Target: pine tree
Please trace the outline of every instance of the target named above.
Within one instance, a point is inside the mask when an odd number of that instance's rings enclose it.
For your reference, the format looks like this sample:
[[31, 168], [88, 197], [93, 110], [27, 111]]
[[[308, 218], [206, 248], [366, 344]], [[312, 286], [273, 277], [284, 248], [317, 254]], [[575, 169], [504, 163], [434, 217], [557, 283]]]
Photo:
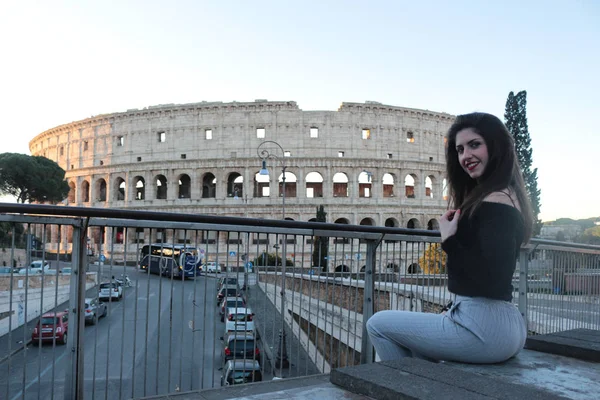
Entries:
[[539, 235], [542, 225], [542, 221], [538, 219], [541, 205], [540, 200], [541, 191], [537, 187], [537, 168], [532, 169], [532, 156], [531, 139], [528, 130], [528, 126], [526, 113], [527, 99], [527, 91], [519, 91], [516, 95], [511, 91], [506, 102], [505, 113], [505, 123], [509, 131], [513, 135], [517, 155], [525, 183], [526, 189], [529, 195], [532, 206], [534, 217], [534, 221], [533, 236]]
[[[328, 254], [328, 237], [323, 237], [315, 236], [313, 242], [313, 255], [312, 259], [314, 267], [321, 267], [322, 270], [326, 272], [328, 263], [327, 264]], [[326, 222], [326, 216], [327, 214], [324, 210], [324, 206], [322, 205], [317, 207], [316, 216], [316, 222]]]

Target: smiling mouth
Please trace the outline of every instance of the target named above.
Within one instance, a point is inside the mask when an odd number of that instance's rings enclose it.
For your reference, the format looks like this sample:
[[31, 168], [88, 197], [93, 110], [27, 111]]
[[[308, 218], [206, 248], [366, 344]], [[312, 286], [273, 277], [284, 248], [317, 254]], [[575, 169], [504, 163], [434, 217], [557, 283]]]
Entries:
[[470, 162], [465, 164], [465, 168], [469, 171], [471, 171], [476, 168], [479, 164], [479, 162]]

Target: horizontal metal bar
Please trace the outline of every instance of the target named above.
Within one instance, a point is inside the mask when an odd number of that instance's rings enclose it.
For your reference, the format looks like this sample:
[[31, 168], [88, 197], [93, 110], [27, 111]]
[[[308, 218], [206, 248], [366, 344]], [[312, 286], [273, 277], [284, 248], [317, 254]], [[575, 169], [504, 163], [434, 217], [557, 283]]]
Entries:
[[50, 217], [36, 216], [24, 215], [4, 214], [0, 214], [0, 221], [7, 222], [38, 224], [66, 225], [71, 225], [79, 227], [81, 226], [82, 222], [80, 218], [56, 217]]

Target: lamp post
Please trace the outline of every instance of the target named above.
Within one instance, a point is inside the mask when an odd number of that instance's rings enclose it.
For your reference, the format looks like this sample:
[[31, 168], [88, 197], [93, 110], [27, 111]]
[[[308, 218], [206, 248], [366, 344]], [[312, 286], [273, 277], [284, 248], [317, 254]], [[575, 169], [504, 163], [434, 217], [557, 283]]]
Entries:
[[[261, 161], [261, 169], [259, 172], [260, 175], [269, 175], [267, 164], [267, 159], [275, 159], [281, 162], [282, 172], [282, 219], [285, 219], [286, 178], [286, 171], [285, 152], [282, 146], [278, 143], [274, 141], [264, 141], [257, 147], [257, 153]], [[289, 367], [289, 363], [287, 353], [286, 335], [284, 327], [285, 321], [285, 284], [287, 260], [286, 257], [286, 247], [287, 237], [283, 235], [282, 257], [281, 312], [282, 323], [279, 335], [279, 341], [278, 350], [275, 363], [275, 367], [281, 369]], [[281, 150], [281, 157], [273, 153], [273, 149], [276, 151]], [[277, 252], [276, 254], [276, 264], [277, 262]], [[273, 246], [277, 249], [278, 245]]]

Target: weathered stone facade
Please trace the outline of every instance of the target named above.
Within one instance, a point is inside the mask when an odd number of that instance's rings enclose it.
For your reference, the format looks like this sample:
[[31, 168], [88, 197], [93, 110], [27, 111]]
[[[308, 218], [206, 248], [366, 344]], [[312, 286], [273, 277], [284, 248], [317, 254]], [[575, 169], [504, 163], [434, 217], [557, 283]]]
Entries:
[[[455, 117], [448, 114], [379, 104], [375, 102], [343, 103], [337, 111], [302, 111], [294, 101], [279, 102], [258, 100], [245, 103], [207, 102], [177, 105], [162, 105], [97, 116], [52, 128], [31, 140], [30, 148], [32, 155], [43, 155], [55, 161], [64, 169], [71, 188], [67, 205], [123, 208], [277, 219], [282, 217], [283, 185], [280, 176], [285, 165], [285, 218], [306, 221], [315, 217], [315, 206], [324, 205], [329, 222], [421, 228], [437, 228], [437, 220], [446, 207], [443, 192], [445, 170], [444, 135]], [[258, 175], [261, 165], [258, 147], [265, 141], [276, 141], [282, 148], [273, 145], [267, 149], [275, 158], [266, 159], [269, 177]]]

